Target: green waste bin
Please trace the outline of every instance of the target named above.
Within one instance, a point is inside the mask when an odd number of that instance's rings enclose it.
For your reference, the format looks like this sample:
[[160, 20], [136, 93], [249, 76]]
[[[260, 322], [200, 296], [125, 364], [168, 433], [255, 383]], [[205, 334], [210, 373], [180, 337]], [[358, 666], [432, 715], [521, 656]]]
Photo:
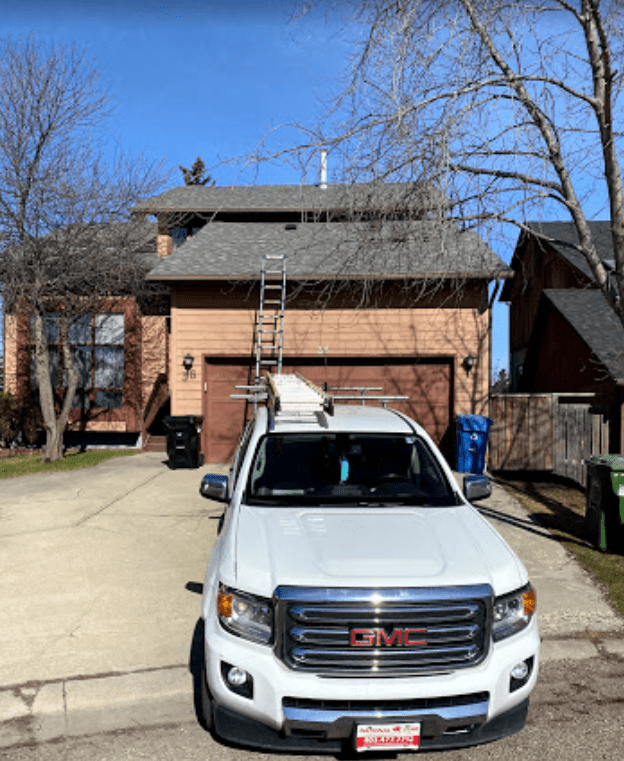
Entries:
[[586, 460], [587, 472], [586, 499], [586, 526], [591, 540], [598, 549], [604, 552], [621, 550], [624, 533], [624, 455], [597, 455]]

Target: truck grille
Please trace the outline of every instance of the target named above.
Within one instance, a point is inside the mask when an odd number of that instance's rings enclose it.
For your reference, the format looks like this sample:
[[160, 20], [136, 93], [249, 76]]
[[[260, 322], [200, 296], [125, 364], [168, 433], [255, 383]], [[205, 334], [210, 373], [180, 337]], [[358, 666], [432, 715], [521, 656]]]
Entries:
[[464, 587], [401, 589], [323, 589], [280, 587], [275, 591], [277, 618], [275, 649], [278, 656], [290, 668], [325, 675], [362, 676], [382, 676], [446, 672], [475, 665], [486, 657], [490, 636], [490, 613], [494, 591], [488, 584]]

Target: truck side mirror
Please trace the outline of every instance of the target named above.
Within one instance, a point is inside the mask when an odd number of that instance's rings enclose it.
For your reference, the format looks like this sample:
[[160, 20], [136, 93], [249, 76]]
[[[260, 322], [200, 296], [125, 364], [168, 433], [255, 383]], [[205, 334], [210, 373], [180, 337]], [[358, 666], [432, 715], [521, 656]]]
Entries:
[[228, 488], [228, 476], [215, 474], [207, 474], [203, 476], [200, 485], [200, 494], [206, 498], [221, 502], [227, 502]]
[[489, 478], [483, 475], [468, 475], [464, 477], [463, 484], [463, 491], [464, 495], [469, 502], [473, 502], [491, 497], [492, 491], [492, 487]]

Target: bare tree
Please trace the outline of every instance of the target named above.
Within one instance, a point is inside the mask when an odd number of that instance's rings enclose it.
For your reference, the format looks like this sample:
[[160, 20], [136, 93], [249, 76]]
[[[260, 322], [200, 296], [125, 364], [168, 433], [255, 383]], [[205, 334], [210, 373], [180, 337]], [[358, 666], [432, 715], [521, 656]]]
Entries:
[[[85, 368], [77, 346], [84, 324], [102, 310], [110, 311], [113, 300], [137, 293], [144, 287], [146, 236], [150, 232], [144, 223], [129, 221], [128, 210], [138, 199], [153, 192], [162, 182], [159, 168], [121, 156], [112, 161], [105, 159], [102, 127], [109, 112], [109, 100], [98, 84], [98, 74], [81, 51], [59, 47], [45, 47], [31, 36], [24, 41], [5, 40], [0, 43], [0, 269], [6, 311], [29, 317], [33, 352], [34, 379], [46, 433], [46, 460], [62, 458], [63, 435]], [[57, 346], [58, 355], [49, 353], [52, 337]]]
[[[571, 218], [578, 235], [577, 250], [584, 256], [598, 284], [624, 324], [624, 201], [619, 150], [622, 134], [622, 112], [618, 106], [623, 74], [617, 67], [623, 52], [623, 5], [616, 0], [362, 0], [353, 4], [364, 36], [354, 58], [351, 77], [321, 129], [308, 131], [308, 140], [300, 147], [306, 157], [325, 145], [350, 181], [387, 182], [429, 181], [453, 201], [454, 212], [464, 225], [490, 226], [504, 221], [523, 228], [528, 220], [546, 215]], [[609, 269], [597, 254], [588, 219], [606, 210], [596, 208], [596, 197], [605, 199], [611, 226], [615, 267]]]

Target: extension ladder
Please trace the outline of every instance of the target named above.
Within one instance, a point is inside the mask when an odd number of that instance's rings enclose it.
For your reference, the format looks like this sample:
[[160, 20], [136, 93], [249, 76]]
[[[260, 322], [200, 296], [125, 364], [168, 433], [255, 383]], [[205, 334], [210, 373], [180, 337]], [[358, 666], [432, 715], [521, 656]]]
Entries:
[[259, 386], [261, 371], [270, 369], [280, 374], [282, 370], [286, 284], [285, 255], [264, 255], [261, 269], [260, 300], [257, 329], [254, 386]]

